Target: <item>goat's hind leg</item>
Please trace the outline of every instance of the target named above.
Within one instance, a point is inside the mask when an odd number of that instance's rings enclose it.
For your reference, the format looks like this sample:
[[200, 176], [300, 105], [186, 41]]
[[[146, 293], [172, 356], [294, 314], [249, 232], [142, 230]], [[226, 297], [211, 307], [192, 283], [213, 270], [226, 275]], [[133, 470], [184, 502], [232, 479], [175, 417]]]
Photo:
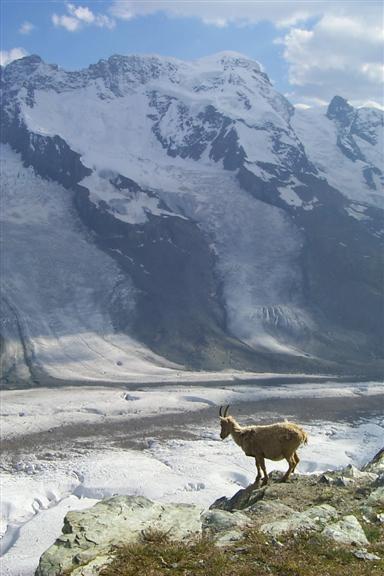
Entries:
[[262, 458], [261, 456], [260, 463], [264, 476], [262, 482], [262, 484], [263, 486], [267, 484], [269, 479], [268, 480], [268, 475], [265, 464], [265, 460], [263, 456]]
[[300, 459], [297, 453], [298, 452], [294, 452], [293, 457], [295, 461], [294, 468], [293, 466], [292, 473], [294, 473], [297, 466], [300, 461]]
[[282, 477], [281, 482], [286, 482], [289, 478], [291, 474], [294, 470], [297, 464], [296, 460], [293, 454], [289, 457], [286, 457], [286, 459], [289, 465], [288, 469], [285, 475]]
[[256, 456], [255, 459], [255, 463], [257, 470], [257, 475], [254, 484], [254, 486], [259, 486], [261, 478], [261, 468], [259, 460]]

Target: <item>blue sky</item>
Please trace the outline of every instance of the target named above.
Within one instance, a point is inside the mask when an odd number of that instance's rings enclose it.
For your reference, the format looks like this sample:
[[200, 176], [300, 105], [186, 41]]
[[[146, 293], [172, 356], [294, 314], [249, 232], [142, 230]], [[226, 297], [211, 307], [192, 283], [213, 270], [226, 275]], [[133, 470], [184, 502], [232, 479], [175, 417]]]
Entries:
[[351, 0], [328, 1], [290, 0], [249, 1], [201, 0], [124, 0], [68, 2], [63, 1], [1, 0], [1, 60], [3, 64], [23, 55], [37, 53], [46, 61], [68, 69], [82, 68], [112, 54], [153, 53], [185, 59], [193, 59], [224, 50], [238, 51], [260, 62], [279, 90], [296, 102], [312, 105], [328, 101], [337, 93], [358, 104], [370, 101], [382, 103], [383, 57], [384, 44], [382, 3], [375, 0], [355, 2]]

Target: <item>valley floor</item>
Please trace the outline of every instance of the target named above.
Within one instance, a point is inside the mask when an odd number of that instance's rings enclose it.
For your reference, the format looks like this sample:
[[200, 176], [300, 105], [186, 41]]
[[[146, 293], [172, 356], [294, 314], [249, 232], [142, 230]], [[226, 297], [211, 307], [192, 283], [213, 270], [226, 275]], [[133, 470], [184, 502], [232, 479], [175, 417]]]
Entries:
[[[312, 382], [247, 384], [227, 382], [209, 386], [184, 384], [135, 388], [122, 386], [73, 387], [1, 392], [2, 431], [2, 548], [1, 573], [5, 576], [32, 576], [40, 555], [60, 535], [64, 515], [70, 510], [88, 507], [100, 499], [115, 494], [135, 494], [166, 502], [191, 502], [207, 507], [221, 495], [230, 496], [254, 480], [254, 463], [230, 440], [223, 442], [219, 440], [218, 405], [231, 404], [231, 412], [243, 423], [275, 421], [286, 418], [300, 422], [310, 435], [309, 445], [301, 449], [300, 474], [338, 468], [349, 463], [363, 465], [382, 447], [384, 430], [383, 403], [384, 389], [380, 382], [356, 383]], [[285, 462], [268, 463], [268, 470], [286, 468]]]

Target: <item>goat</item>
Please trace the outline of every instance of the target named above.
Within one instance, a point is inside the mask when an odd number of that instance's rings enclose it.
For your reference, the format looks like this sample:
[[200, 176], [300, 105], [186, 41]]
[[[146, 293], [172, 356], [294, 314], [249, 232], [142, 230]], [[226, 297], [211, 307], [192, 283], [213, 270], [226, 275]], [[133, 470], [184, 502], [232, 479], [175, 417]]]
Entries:
[[238, 424], [234, 417], [228, 414], [229, 406], [227, 406], [223, 414], [221, 406], [219, 413], [221, 428], [220, 438], [224, 439], [231, 435], [236, 444], [240, 446], [247, 456], [254, 457], [257, 470], [257, 474], [254, 485], [259, 485], [261, 478], [261, 470], [263, 471], [264, 477], [262, 481], [262, 485], [268, 484], [268, 477], [265, 465], [265, 458], [270, 460], [277, 461], [284, 459], [287, 460], [289, 467], [281, 481], [286, 482], [294, 471], [300, 460], [296, 451], [301, 444], [307, 444], [308, 438], [307, 433], [295, 423], [284, 422], [268, 425], [256, 425], [243, 427]]

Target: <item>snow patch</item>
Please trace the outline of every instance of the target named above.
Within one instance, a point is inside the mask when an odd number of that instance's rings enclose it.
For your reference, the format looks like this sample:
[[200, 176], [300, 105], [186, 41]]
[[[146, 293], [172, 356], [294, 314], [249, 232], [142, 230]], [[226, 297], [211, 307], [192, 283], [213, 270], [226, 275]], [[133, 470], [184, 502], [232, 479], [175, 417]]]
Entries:
[[338, 134], [338, 126], [326, 116], [326, 107], [316, 107], [308, 109], [297, 109], [292, 120], [292, 126], [304, 145], [307, 155], [322, 175], [326, 178], [330, 185], [334, 187], [351, 200], [381, 207], [383, 206], [383, 183], [374, 175], [377, 191], [370, 190], [364, 177], [364, 169], [371, 166], [381, 167], [383, 163], [383, 130], [377, 131], [378, 139], [376, 143], [370, 143], [357, 136], [353, 136], [367, 161], [349, 159], [340, 149], [337, 144]]
[[90, 176], [85, 177], [80, 183], [90, 191], [90, 199], [94, 204], [99, 205], [102, 201], [109, 212], [117, 219], [133, 225], [142, 224], [148, 221], [148, 214], [155, 216], [172, 216], [182, 217], [159, 207], [159, 198], [149, 195], [143, 191], [134, 191], [120, 190], [112, 184], [109, 179], [93, 172]]

